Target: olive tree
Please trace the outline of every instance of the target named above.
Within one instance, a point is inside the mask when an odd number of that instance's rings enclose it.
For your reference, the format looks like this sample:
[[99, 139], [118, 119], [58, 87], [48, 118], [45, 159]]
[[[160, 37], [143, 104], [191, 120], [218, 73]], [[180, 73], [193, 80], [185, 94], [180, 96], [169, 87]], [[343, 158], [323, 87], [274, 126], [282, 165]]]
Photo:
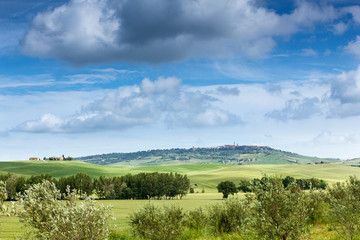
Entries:
[[253, 190], [254, 194], [248, 194], [246, 198], [253, 202], [252, 213], [253, 226], [259, 236], [265, 239], [299, 239], [308, 229], [308, 225], [310, 198], [295, 184], [291, 184], [285, 189], [281, 178], [275, 177], [264, 177], [261, 185], [255, 185]]
[[21, 222], [28, 226], [32, 227], [28, 234], [39, 239], [57, 239], [62, 240], [94, 239], [106, 239], [109, 234], [109, 228], [110, 208], [103, 206], [95, 207], [95, 202], [88, 198], [80, 203], [76, 199], [76, 192], [71, 192], [69, 187], [65, 197], [66, 201], [60, 201], [61, 193], [56, 187], [54, 183], [45, 180], [41, 183], [32, 185], [21, 197], [19, 200], [20, 209], [18, 213]]
[[135, 212], [130, 215], [130, 225], [134, 233], [138, 236], [142, 238], [150, 239], [155, 240], [173, 240], [178, 239], [181, 234], [183, 233], [185, 225], [184, 219], [185, 215], [182, 209], [176, 206], [170, 206], [158, 207], [151, 204], [147, 204], [141, 209]]
[[350, 177], [346, 182], [342, 183], [336, 183], [333, 187], [328, 188], [328, 192], [329, 210], [327, 216], [329, 218], [330, 222], [338, 232], [340, 236], [344, 239], [353, 239], [357, 238], [360, 234], [360, 180], [355, 177]]
[[6, 183], [5, 183], [2, 181], [0, 181], [0, 214], [6, 212], [6, 207], [4, 203], [4, 202], [7, 198]]

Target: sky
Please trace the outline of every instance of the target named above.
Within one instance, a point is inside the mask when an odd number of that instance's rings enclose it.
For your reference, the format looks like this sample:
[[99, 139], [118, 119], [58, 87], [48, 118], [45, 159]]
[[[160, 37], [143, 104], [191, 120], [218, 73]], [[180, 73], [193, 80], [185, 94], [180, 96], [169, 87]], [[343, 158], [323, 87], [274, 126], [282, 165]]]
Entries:
[[24, 160], [30, 157], [69, 156], [75, 157], [105, 153], [174, 148], [211, 147], [227, 144], [262, 145], [309, 156], [349, 159], [360, 156], [360, 0], [222, 0], [0, 0], [0, 160]]

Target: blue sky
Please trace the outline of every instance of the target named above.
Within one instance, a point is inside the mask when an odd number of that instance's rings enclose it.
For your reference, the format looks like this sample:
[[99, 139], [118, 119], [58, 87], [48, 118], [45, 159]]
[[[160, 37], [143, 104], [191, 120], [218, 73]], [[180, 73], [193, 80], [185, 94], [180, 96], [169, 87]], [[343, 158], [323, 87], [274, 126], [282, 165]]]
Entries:
[[125, 152], [151, 149], [185, 147], [208, 147], [234, 143], [250, 145], [264, 145], [311, 156], [349, 158], [360, 157], [360, 7], [359, 1], [351, 0], [306, 1], [272, 0], [150, 0], [146, 1], [134, 0], [51, 0], [0, 0], [0, 160], [15, 160], [57, 155], [80, 156], [113, 152]]

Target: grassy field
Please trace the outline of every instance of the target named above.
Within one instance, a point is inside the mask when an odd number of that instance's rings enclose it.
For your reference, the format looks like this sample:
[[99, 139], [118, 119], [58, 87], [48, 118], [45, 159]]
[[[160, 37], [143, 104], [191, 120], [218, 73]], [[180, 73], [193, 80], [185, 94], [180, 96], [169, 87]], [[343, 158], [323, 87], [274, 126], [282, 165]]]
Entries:
[[[151, 201], [147, 200], [98, 200], [96, 204], [108, 205], [112, 206], [112, 211], [114, 219], [111, 220], [111, 225], [118, 230], [122, 231], [127, 229], [128, 224], [128, 218], [129, 214], [137, 210], [146, 204], [150, 202], [156, 205], [172, 204], [177, 205], [181, 207], [186, 210], [194, 209], [198, 207], [203, 207], [214, 204], [222, 200], [222, 194], [216, 193], [197, 193], [193, 194], [189, 194], [181, 200], [155, 200]], [[24, 232], [23, 225], [19, 221], [17, 217], [10, 217], [0, 216], [0, 239], [3, 240], [11, 239], [15, 239]], [[233, 197], [237, 197], [242, 198], [244, 194], [239, 194], [236, 196], [230, 196]]]
[[[97, 204], [109, 205], [112, 206], [112, 211], [114, 219], [110, 221], [112, 228], [119, 232], [125, 231], [125, 232], [129, 231], [128, 225], [129, 221], [129, 214], [139, 209], [150, 202], [156, 205], [162, 205], [166, 204], [171, 205], [177, 205], [181, 207], [185, 210], [191, 210], [200, 207], [204, 207], [219, 203], [222, 201], [222, 194], [216, 193], [197, 193], [193, 194], [189, 194], [181, 200], [155, 200], [151, 201], [147, 200], [102, 200], [97, 201]], [[10, 217], [0, 216], [0, 239], [5, 240], [20, 239], [25, 230], [23, 226], [19, 221], [17, 217]], [[315, 226], [310, 237], [305, 239], [312, 240], [322, 240], [327, 239], [335, 240], [339, 239], [335, 231], [333, 230], [329, 231], [327, 226], [319, 225], [321, 226]], [[230, 196], [230, 198], [244, 198], [244, 194], [241, 193], [234, 196]]]
[[236, 182], [242, 178], [249, 179], [262, 177], [264, 174], [286, 176], [288, 175], [297, 178], [310, 178], [314, 177], [323, 179], [330, 183], [338, 181], [342, 181], [352, 175], [360, 176], [360, 168], [336, 164], [299, 165], [276, 165], [272, 164], [260, 165], [232, 165], [210, 164], [197, 164], [149, 166], [141, 167], [111, 166], [103, 166], [74, 161], [68, 162], [59, 162], [51, 161], [47, 162], [39, 161], [35, 162], [31, 161], [18, 161], [16, 162], [0, 162], [0, 174], [5, 174], [9, 172], [25, 176], [38, 175], [44, 173], [48, 173], [57, 178], [61, 177], [74, 175], [79, 172], [85, 173], [92, 177], [98, 177], [103, 175], [112, 176], [120, 176], [128, 173], [135, 174], [142, 172], [175, 172], [188, 175], [192, 183], [197, 183], [199, 187], [211, 191], [215, 191], [216, 186], [220, 181], [229, 180]]
[[[79, 172], [83, 172], [93, 177], [98, 177], [102, 175], [113, 176], [120, 176], [128, 173], [135, 174], [141, 172], [177, 172], [183, 174], [187, 174], [190, 179], [192, 184], [198, 184], [198, 192], [205, 188], [205, 193], [200, 193], [190, 194], [181, 200], [171, 200], [151, 201], [155, 204], [177, 204], [185, 209], [192, 209], [201, 206], [211, 205], [217, 202], [221, 201], [222, 195], [216, 192], [216, 185], [223, 180], [229, 180], [233, 181], [237, 184], [239, 179], [244, 178], [246, 179], [259, 178], [265, 174], [272, 175], [278, 175], [284, 177], [288, 175], [297, 178], [310, 178], [314, 177], [326, 180], [329, 184], [339, 181], [343, 181], [352, 175], [360, 176], [360, 168], [335, 164], [303, 165], [230, 165], [209, 164], [189, 165], [171, 165], [139, 167], [103, 166], [74, 161], [70, 162], [42, 162], [20, 161], [18, 162], [0, 162], [0, 174], [5, 174], [9, 172], [25, 176], [38, 175], [42, 173], [48, 173], [55, 177], [60, 177], [73, 175]], [[116, 220], [112, 220], [111, 224], [117, 228], [122, 229], [126, 228], [129, 214], [150, 201], [148, 200], [102, 200], [97, 202], [100, 204], [113, 205], [113, 213]], [[14, 239], [19, 233], [23, 232], [21, 225], [16, 217], [6, 217], [2, 216], [0, 219], [0, 239]], [[236, 197], [243, 197], [242, 193]]]

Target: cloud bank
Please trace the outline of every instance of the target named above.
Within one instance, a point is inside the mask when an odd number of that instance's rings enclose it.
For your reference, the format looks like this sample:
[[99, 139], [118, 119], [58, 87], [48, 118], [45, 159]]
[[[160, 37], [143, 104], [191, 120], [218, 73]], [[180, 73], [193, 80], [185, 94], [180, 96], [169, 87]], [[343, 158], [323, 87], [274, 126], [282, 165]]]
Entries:
[[175, 77], [165, 78], [160, 77], [155, 81], [146, 78], [138, 85], [120, 88], [116, 90], [108, 92], [105, 97], [90, 104], [85, 106], [79, 112], [68, 118], [61, 118], [49, 113], [36, 120], [27, 121], [20, 124], [13, 129], [15, 131], [41, 133], [49, 132], [60, 133], [92, 132], [106, 130], [121, 130], [137, 126], [164, 124], [169, 127], [212, 127], [243, 124], [240, 117], [218, 107], [214, 104], [218, 99], [206, 94], [188, 89], [181, 85], [181, 80]]
[[71, 0], [67, 4], [38, 14], [34, 19], [31, 27], [22, 41], [22, 48], [24, 53], [33, 56], [49, 58], [55, 58], [75, 64], [95, 63], [116, 61], [125, 62], [135, 62], [160, 63], [185, 60], [193, 58], [209, 57], [216, 58], [231, 57], [235, 54], [252, 58], [262, 58], [268, 55], [276, 45], [275, 37], [287, 37], [319, 22], [330, 22], [340, 14], [332, 7], [324, 5], [320, 7], [312, 3], [300, 0], [297, 8], [289, 14], [280, 15], [272, 10], [256, 5], [254, 1], [248, 0], [228, 0], [224, 1], [210, 0], [151, 0], [147, 1], [135, 0]]

